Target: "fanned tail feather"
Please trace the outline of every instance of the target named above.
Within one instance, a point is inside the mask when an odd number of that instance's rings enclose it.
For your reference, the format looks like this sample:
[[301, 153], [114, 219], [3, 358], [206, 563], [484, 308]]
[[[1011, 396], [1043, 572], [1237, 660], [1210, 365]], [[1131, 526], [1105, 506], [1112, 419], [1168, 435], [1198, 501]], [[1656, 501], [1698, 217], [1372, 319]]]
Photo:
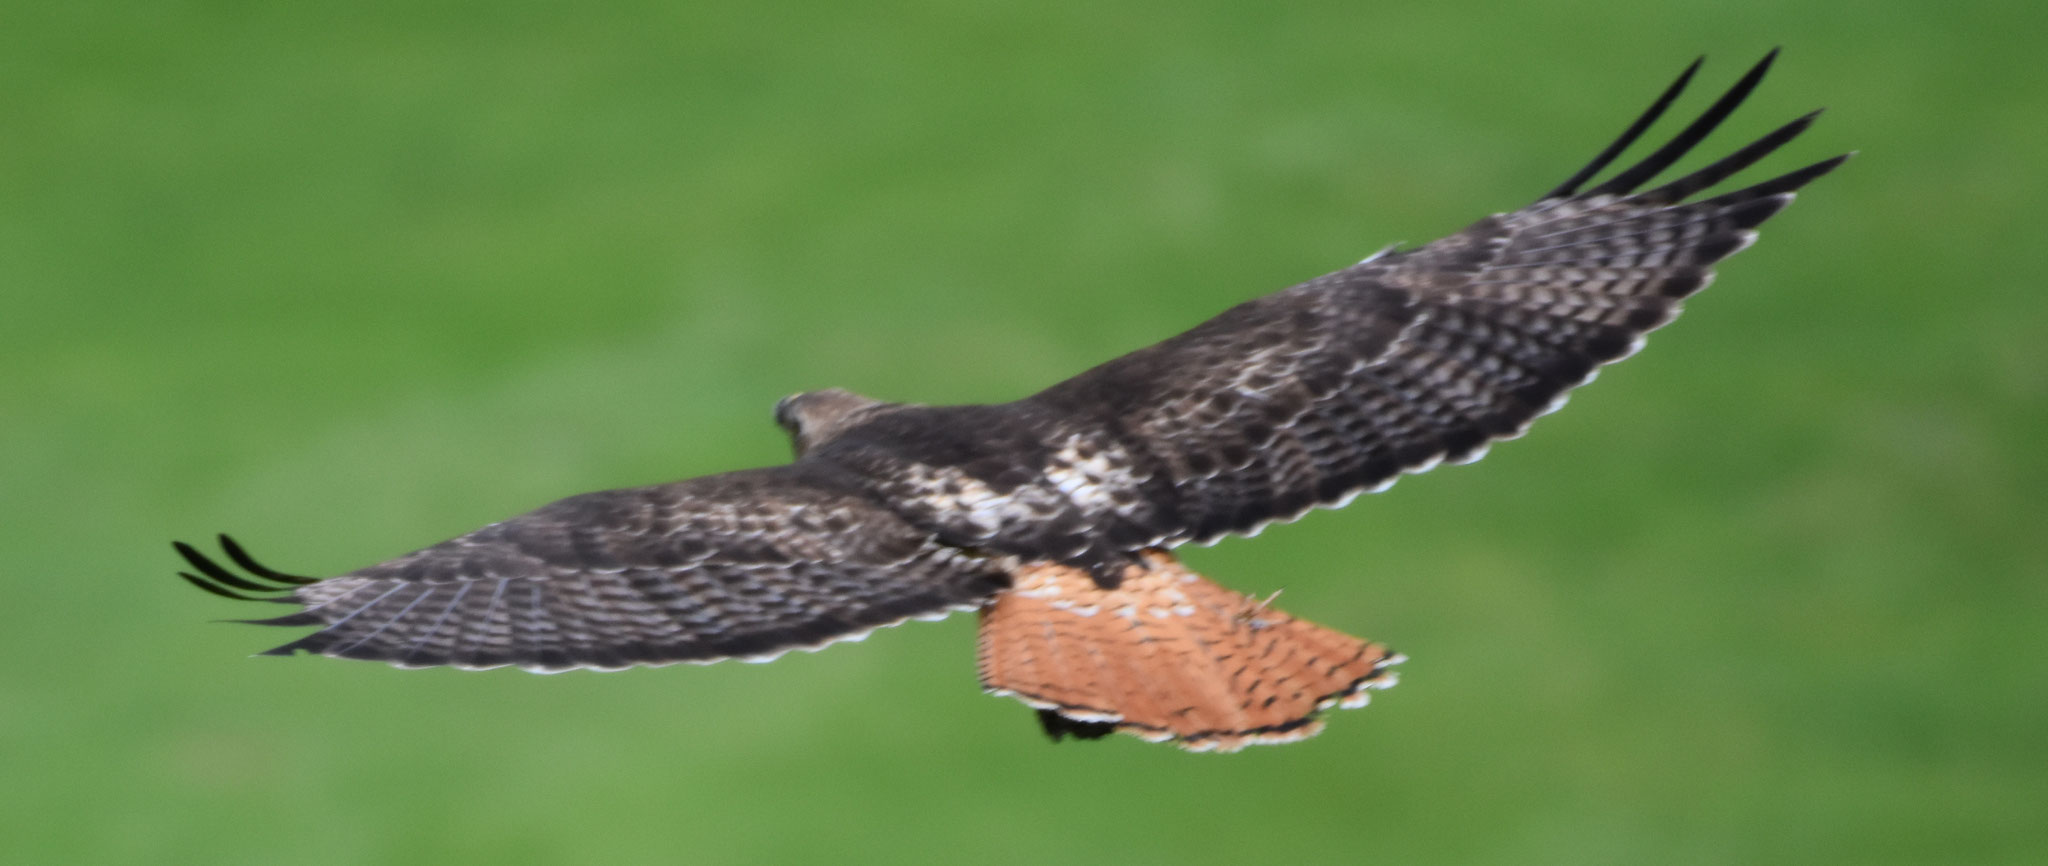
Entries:
[[1248, 745], [1293, 742], [1319, 733], [1324, 709], [1365, 705], [1369, 690], [1390, 687], [1396, 679], [1388, 668], [1402, 659], [1387, 648], [1294, 618], [1265, 603], [1227, 590], [1184, 568], [1169, 555], [1156, 551], [1146, 554], [1147, 568], [1130, 568], [1117, 590], [1101, 590], [1084, 571], [1046, 563], [1021, 570], [1014, 588], [983, 610], [979, 647], [982, 684], [990, 693], [1014, 696], [1036, 709], [1048, 735], [1094, 739], [1116, 730], [1150, 741], [1170, 741], [1190, 751], [1235, 751]]

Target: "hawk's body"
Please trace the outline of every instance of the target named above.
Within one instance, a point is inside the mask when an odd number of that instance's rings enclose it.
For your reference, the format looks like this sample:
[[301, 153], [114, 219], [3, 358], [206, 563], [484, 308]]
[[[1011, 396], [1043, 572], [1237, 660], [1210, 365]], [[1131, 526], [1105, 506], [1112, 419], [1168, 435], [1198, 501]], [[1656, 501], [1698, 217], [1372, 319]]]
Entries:
[[[1712, 199], [1685, 200], [1755, 162], [1808, 127], [1809, 114], [1718, 162], [1647, 192], [1634, 191], [1691, 149], [1750, 92], [1771, 62], [1769, 56], [1667, 146], [1595, 188], [1579, 190], [1657, 118], [1690, 78], [1696, 63], [1610, 149], [1544, 199], [1421, 248], [1388, 253], [1226, 311], [1198, 327], [1010, 404], [938, 407], [884, 403], [835, 389], [794, 396], [776, 408], [800, 455], [793, 464], [574, 497], [379, 565], [317, 582], [267, 570], [227, 541], [228, 556], [266, 583], [236, 575], [181, 544], [211, 592], [282, 591], [304, 610], [266, 622], [320, 628], [272, 653], [311, 652], [413, 665], [518, 666], [541, 670], [760, 657], [846, 638], [908, 618], [983, 607], [983, 684], [1041, 707], [1050, 731], [1096, 734], [1112, 726], [1205, 749], [1301, 737], [1323, 707], [1362, 702], [1361, 688], [1391, 684], [1390, 651], [1288, 618], [1181, 570], [1164, 549], [1250, 532], [1445, 462], [1473, 461], [1494, 441], [1518, 435], [1603, 364], [1625, 357], [1712, 278], [1711, 266], [1754, 240], [1754, 228], [1790, 202], [1796, 189], [1840, 164], [1841, 156]], [[1247, 647], [1274, 670], [1230, 662]]]

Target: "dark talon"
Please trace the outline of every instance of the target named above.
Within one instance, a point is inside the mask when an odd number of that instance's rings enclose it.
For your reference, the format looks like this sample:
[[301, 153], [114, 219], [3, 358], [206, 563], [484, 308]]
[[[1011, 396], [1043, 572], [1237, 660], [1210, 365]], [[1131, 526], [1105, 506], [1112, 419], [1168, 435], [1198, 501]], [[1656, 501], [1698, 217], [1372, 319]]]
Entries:
[[1096, 586], [1105, 590], [1114, 590], [1120, 587], [1127, 566], [1132, 565], [1131, 561], [1120, 557], [1108, 557], [1087, 562], [1085, 567]]
[[1062, 715], [1058, 711], [1050, 709], [1036, 709], [1037, 719], [1042, 729], [1053, 742], [1060, 742], [1064, 737], [1071, 736], [1078, 740], [1095, 740], [1103, 738], [1116, 731], [1117, 727], [1116, 723], [1075, 720]]

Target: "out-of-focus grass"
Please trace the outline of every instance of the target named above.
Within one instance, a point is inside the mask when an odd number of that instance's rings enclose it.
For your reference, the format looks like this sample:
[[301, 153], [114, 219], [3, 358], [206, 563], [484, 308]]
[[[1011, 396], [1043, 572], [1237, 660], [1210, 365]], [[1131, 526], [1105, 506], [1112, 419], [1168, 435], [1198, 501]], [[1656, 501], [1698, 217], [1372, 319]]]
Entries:
[[[2048, 308], [2040, 288], [2048, 79], [2032, 41], [2047, 20], [2030, 4], [1425, 5], [769, 3], [711, 9], [672, 4], [9, 4], [0, 55], [0, 538], [8, 574], [0, 621], [0, 838], [19, 862], [751, 862], [2028, 863], [2048, 849], [2048, 699], [2038, 686], [2048, 588], [2039, 492], [2047, 482]], [[1580, 164], [1696, 52], [1713, 54], [1700, 89], [1715, 90], [1776, 43], [1789, 49], [1774, 77], [1706, 150], [1721, 151], [1820, 103], [1833, 112], [1765, 172], [1860, 147], [1863, 157], [1819, 184], [1644, 354], [1476, 468], [1446, 469], [1354, 506], [1190, 556], [1198, 567], [1248, 592], [1285, 587], [1291, 611], [1396, 644], [1413, 656], [1404, 685], [1308, 744], [1215, 759], [1124, 740], [1049, 747], [1019, 707], [975, 694], [968, 617], [775, 663], [544, 678], [241, 657], [285, 635], [204, 622], [248, 612], [182, 586], [165, 541], [231, 529], [280, 566], [327, 573], [362, 565], [579, 490], [663, 480], [784, 459], [767, 407], [782, 393], [830, 384], [927, 403], [1007, 399], [1179, 330], [1238, 300], [1520, 204]]]

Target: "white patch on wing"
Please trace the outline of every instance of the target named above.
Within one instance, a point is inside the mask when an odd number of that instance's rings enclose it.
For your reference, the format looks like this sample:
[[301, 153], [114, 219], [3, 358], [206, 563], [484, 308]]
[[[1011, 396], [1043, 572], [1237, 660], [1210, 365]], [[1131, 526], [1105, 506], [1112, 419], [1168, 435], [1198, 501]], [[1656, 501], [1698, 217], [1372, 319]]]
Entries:
[[1101, 446], [1079, 437], [1071, 440], [1050, 459], [1045, 471], [1045, 478], [1071, 502], [1087, 513], [1115, 512], [1118, 507], [1115, 497], [1116, 492], [1135, 490], [1142, 481], [1131, 472], [1131, 462], [1127, 454], [1114, 446]]
[[1056, 503], [1036, 487], [1021, 487], [1008, 494], [999, 494], [984, 482], [963, 472], [912, 463], [905, 471], [909, 481], [926, 491], [920, 498], [930, 510], [942, 520], [949, 523], [960, 522], [967, 524], [984, 540], [994, 537], [1007, 527], [1027, 524], [1051, 510]]

